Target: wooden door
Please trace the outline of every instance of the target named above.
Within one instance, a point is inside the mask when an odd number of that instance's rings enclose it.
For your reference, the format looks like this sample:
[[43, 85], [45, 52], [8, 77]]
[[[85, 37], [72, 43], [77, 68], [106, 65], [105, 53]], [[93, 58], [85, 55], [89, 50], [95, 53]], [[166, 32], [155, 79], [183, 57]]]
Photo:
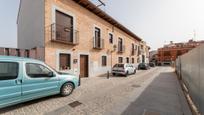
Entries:
[[80, 77], [88, 77], [88, 63], [89, 59], [88, 61], [88, 55], [80, 55]]

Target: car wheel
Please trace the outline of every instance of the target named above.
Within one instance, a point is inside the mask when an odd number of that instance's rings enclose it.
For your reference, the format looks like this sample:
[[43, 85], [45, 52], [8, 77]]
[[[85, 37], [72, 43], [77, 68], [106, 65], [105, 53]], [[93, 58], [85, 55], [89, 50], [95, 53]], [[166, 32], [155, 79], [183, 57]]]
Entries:
[[117, 73], [112, 73], [113, 76], [117, 75], [115, 74]]
[[63, 96], [67, 96], [71, 94], [72, 93], [74, 89], [74, 85], [71, 83], [65, 83], [61, 88], [60, 94]]

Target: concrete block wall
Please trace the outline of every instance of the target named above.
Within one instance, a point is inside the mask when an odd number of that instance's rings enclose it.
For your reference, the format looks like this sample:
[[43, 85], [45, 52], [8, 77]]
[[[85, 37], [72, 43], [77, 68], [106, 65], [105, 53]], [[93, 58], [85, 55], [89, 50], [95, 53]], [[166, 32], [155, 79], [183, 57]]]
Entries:
[[176, 63], [176, 70], [179, 76], [185, 84], [187, 86], [189, 93], [195, 104], [201, 113], [202, 114], [204, 114], [204, 77], [204, 54], [203, 49], [204, 51], [204, 45], [202, 45], [177, 58]]

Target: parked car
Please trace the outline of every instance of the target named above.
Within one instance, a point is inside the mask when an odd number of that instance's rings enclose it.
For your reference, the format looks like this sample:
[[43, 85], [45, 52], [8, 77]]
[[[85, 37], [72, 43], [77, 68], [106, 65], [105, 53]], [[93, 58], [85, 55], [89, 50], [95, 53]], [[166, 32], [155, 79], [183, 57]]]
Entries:
[[155, 67], [155, 63], [151, 62], [149, 64], [150, 67]]
[[135, 74], [136, 72], [136, 70], [133, 64], [129, 64], [127, 63], [125, 64], [115, 64], [112, 69], [112, 73], [114, 76], [118, 74], [121, 75], [129, 76], [127, 75], [131, 74]]
[[138, 66], [138, 70], [146, 70], [150, 69], [150, 68], [149, 64], [145, 63], [140, 63]]
[[61, 94], [61, 96], [66, 96], [70, 95], [77, 86], [79, 86], [79, 77], [66, 73], [61, 73], [56, 71], [50, 67], [48, 66], [43, 62], [37, 60], [25, 58], [16, 57], [4, 56], [0, 56], [0, 108], [2, 108], [20, 103], [43, 97], [44, 97], [57, 94]]

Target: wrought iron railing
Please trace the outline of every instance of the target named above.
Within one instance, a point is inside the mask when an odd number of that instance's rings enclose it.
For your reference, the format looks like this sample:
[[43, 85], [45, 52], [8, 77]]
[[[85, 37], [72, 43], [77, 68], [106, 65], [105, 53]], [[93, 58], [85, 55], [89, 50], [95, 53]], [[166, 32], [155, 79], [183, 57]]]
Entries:
[[93, 48], [96, 49], [104, 49], [104, 39], [100, 38], [93, 37]]
[[64, 43], [66, 44], [75, 45], [79, 44], [79, 31], [75, 30], [71, 27], [63, 26], [64, 25], [59, 25], [54, 23], [54, 24], [51, 25], [51, 41], [54, 42]]
[[118, 53], [124, 53], [125, 51], [125, 46], [123, 45], [118, 45]]

